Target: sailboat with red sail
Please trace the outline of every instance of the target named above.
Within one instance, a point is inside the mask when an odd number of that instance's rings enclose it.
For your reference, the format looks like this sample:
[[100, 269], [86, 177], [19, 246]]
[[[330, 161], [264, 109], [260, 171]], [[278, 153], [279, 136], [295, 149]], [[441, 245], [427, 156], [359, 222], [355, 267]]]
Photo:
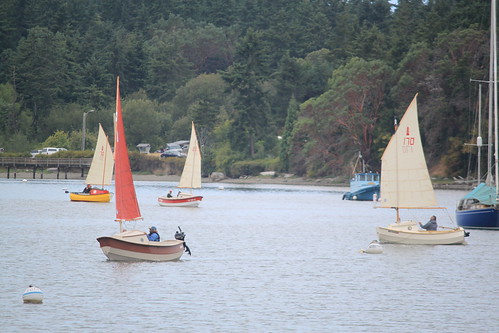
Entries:
[[[149, 241], [146, 232], [138, 230], [125, 230], [123, 224], [129, 222], [135, 222], [143, 219], [140, 212], [130, 166], [123, 121], [118, 76], [117, 81], [115, 127], [115, 190], [116, 212], [116, 221], [119, 222], [119, 233], [112, 236], [107, 236], [96, 238], [103, 252], [111, 261], [170, 261], [180, 259], [184, 251], [188, 249], [183, 239], [184, 234], [181, 232], [176, 234], [176, 239], [172, 240], [154, 241]], [[182, 236], [177, 237], [177, 234]]]

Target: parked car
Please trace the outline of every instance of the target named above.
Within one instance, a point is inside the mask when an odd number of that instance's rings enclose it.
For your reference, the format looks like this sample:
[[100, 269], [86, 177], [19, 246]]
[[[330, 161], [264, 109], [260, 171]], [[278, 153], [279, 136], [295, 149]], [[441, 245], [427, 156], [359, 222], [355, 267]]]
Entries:
[[40, 154], [45, 155], [50, 155], [56, 153], [60, 151], [65, 151], [68, 149], [64, 148], [59, 148], [49, 147], [47, 148], [43, 148]]
[[164, 151], [160, 156], [163, 157], [184, 157], [186, 156], [182, 149], [180, 145], [176, 144], [169, 143]]
[[30, 153], [33, 158], [37, 155], [40, 154], [41, 154], [42, 150], [40, 149], [34, 149], [36, 150], [32, 150]]

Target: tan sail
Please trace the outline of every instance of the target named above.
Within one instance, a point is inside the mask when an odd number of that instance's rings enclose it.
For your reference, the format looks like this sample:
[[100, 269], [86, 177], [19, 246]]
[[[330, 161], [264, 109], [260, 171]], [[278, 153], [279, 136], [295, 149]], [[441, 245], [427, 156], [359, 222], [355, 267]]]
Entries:
[[184, 167], [181, 177], [180, 181], [177, 187], [180, 188], [201, 188], [201, 155], [198, 142], [194, 124], [192, 121], [191, 139], [190, 140], [189, 147]]
[[380, 195], [381, 207], [390, 208], [429, 208], [437, 205], [435, 196], [425, 159], [419, 130], [417, 106], [417, 94], [411, 103], [402, 119], [396, 132], [392, 137], [382, 157], [382, 163], [380, 187]]
[[381, 180], [380, 185], [381, 207], [396, 209], [396, 223], [390, 224], [386, 227], [376, 227], [379, 240], [383, 243], [389, 243], [423, 245], [437, 245], [464, 244], [464, 238], [468, 235], [463, 228], [440, 227], [441, 230], [424, 230], [421, 222], [411, 220], [401, 221], [399, 212], [401, 208], [413, 209], [418, 208], [436, 208], [436, 199], [427, 168], [420, 136], [417, 111], [417, 94], [410, 105], [386, 148], [382, 158]]
[[107, 137], [100, 123], [99, 125], [99, 131], [98, 138], [91, 166], [88, 174], [86, 179], [86, 183], [88, 184], [100, 186], [111, 185], [112, 181], [113, 168], [114, 164], [113, 153]]

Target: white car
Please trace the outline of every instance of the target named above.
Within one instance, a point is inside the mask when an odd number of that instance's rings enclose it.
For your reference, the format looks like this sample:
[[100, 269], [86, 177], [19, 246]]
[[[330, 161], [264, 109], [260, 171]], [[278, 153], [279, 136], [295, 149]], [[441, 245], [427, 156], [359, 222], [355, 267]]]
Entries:
[[56, 153], [60, 151], [65, 151], [68, 149], [62, 148], [57, 148], [49, 147], [47, 148], [43, 148], [40, 154], [45, 155], [50, 155]]
[[33, 158], [37, 155], [41, 153], [43, 151], [40, 149], [35, 149], [37, 150], [32, 150], [30, 153]]

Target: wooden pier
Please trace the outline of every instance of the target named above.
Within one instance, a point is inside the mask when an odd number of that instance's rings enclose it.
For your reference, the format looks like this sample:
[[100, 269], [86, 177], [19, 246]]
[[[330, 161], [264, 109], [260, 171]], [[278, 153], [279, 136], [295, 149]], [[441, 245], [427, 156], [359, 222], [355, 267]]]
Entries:
[[0, 157], [0, 167], [3, 167], [7, 169], [7, 178], [11, 178], [11, 171], [13, 171], [13, 178], [16, 179], [19, 168], [23, 170], [32, 169], [33, 179], [36, 179], [36, 171], [40, 170], [40, 179], [43, 179], [43, 171], [50, 168], [57, 169], [57, 179], [59, 179], [61, 170], [64, 174], [66, 180], [68, 171], [76, 169], [81, 170], [81, 177], [84, 177], [85, 172], [90, 166], [92, 158], [40, 158], [18, 157]]

